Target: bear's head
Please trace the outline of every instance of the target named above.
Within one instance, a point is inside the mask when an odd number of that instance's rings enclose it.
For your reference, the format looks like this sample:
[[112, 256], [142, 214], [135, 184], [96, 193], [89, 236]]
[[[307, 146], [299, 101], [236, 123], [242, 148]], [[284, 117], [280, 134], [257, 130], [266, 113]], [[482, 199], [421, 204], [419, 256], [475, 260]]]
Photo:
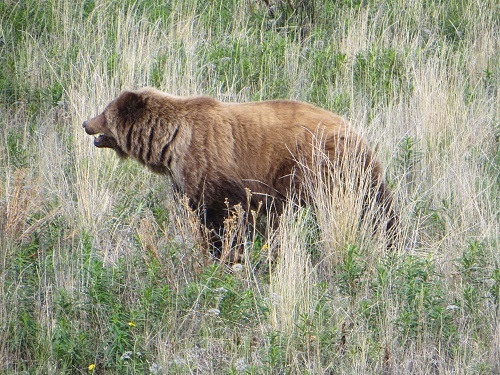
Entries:
[[82, 125], [86, 133], [90, 135], [94, 135], [94, 146], [101, 148], [111, 148], [122, 158], [127, 158], [129, 151], [127, 147], [127, 136], [129, 137], [134, 125], [139, 122], [146, 109], [146, 99], [141, 93], [129, 91], [124, 91], [106, 107], [104, 111], [99, 115], [89, 120], [85, 121]]

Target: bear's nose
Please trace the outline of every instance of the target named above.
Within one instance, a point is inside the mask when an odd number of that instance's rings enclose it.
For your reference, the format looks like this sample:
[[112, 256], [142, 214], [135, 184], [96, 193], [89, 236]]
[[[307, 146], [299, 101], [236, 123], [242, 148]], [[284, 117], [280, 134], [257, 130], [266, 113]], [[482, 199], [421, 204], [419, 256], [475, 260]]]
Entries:
[[87, 121], [85, 121], [82, 123], [82, 127], [85, 128], [87, 124]]

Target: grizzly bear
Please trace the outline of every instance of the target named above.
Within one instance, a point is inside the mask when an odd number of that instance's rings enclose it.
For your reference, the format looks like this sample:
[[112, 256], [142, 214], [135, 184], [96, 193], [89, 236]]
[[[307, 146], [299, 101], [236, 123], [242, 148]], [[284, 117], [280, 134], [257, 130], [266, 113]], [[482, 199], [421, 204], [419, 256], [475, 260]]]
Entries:
[[[383, 219], [373, 223], [376, 229], [382, 222], [388, 234], [393, 232], [396, 220], [392, 205], [391, 193], [382, 179], [379, 163], [373, 158], [371, 151], [343, 118], [330, 112], [302, 102], [286, 100], [279, 100], [245, 103], [224, 103], [209, 97], [182, 97], [170, 95], [151, 88], [145, 88], [135, 91], [124, 91], [106, 107], [103, 113], [83, 123], [86, 134], [95, 135], [94, 146], [101, 148], [112, 148], [121, 158], [132, 157], [154, 172], [169, 175], [177, 189], [188, 197], [192, 207], [200, 210], [202, 222], [214, 233], [219, 234], [229, 210], [237, 204], [250, 204], [250, 208], [264, 207], [263, 211], [278, 216], [287, 197], [300, 197], [300, 203], [307, 203], [308, 199], [302, 185], [304, 168], [312, 168], [314, 149], [319, 148], [331, 161], [334, 167], [346, 159], [355, 158], [366, 179], [370, 179], [369, 198], [379, 206]], [[214, 239], [212, 253], [220, 257], [221, 242]], [[321, 139], [315, 145], [315, 137]]]

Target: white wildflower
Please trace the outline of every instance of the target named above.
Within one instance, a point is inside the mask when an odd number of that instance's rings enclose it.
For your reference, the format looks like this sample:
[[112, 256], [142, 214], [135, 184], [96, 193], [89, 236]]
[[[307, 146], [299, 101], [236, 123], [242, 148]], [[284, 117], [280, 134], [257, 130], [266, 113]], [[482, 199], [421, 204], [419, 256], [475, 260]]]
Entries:
[[128, 351], [124, 353], [123, 353], [120, 359], [123, 361], [126, 360], [130, 360], [131, 358], [132, 353], [133, 355], [132, 351]]
[[152, 374], [158, 374], [160, 370], [160, 368], [158, 364], [156, 363], [152, 363], [149, 367], [149, 372]]
[[243, 270], [243, 265], [239, 263], [235, 263], [232, 267], [233, 272], [238, 273], [242, 272]]
[[206, 312], [210, 315], [212, 315], [216, 316], [220, 315], [220, 310], [216, 308], [211, 308], [213, 309], [210, 309]]
[[235, 364], [235, 368], [238, 372], [242, 372], [246, 370], [247, 366], [245, 362], [245, 358], [242, 357], [237, 359]]

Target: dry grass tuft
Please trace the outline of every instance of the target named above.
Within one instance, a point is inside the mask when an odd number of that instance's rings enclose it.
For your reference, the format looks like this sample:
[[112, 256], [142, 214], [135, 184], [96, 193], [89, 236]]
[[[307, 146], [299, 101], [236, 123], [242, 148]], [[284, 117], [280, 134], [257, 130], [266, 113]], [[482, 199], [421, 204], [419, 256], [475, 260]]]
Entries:
[[270, 323], [273, 329], [284, 332], [288, 337], [292, 337], [296, 333], [297, 323], [302, 317], [312, 314], [314, 309], [314, 302], [312, 288], [316, 281], [315, 272], [304, 240], [308, 235], [309, 227], [311, 223], [311, 212], [306, 209], [296, 209], [293, 204], [289, 202], [280, 218], [279, 228], [275, 234], [271, 248], [275, 255], [274, 264], [270, 276], [269, 292], [270, 306]]

